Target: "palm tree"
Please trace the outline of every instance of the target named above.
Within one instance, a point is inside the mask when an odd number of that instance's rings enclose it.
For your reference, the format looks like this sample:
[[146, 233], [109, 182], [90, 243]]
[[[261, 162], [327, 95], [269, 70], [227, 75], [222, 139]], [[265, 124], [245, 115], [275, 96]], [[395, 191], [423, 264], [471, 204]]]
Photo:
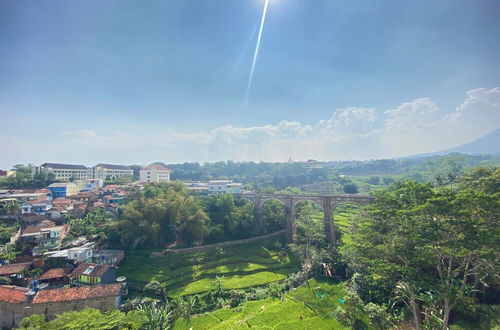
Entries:
[[171, 323], [173, 314], [171, 310], [170, 304], [168, 302], [163, 306], [159, 307], [154, 304], [144, 304], [139, 306], [138, 309], [139, 311], [143, 312], [146, 317], [146, 321], [143, 325], [143, 329], [154, 330], [166, 330], [170, 329], [172, 325]]

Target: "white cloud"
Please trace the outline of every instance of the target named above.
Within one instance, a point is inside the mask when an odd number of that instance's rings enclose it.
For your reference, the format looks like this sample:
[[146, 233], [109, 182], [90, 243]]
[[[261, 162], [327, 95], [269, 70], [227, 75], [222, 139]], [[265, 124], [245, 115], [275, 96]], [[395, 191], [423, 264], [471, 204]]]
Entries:
[[231, 160], [241, 161], [246, 160], [285, 161], [291, 156], [298, 161], [313, 158], [322, 160], [379, 158], [400, 156], [446, 149], [472, 140], [500, 127], [500, 87], [490, 89], [479, 88], [468, 91], [465, 101], [450, 112], [443, 111], [429, 98], [414, 99], [386, 111], [356, 107], [337, 109], [329, 119], [321, 120], [313, 124], [304, 124], [297, 121], [283, 121], [273, 124], [251, 127], [241, 127], [229, 125], [191, 134], [179, 134], [173, 131], [163, 132], [159, 131], [134, 134], [118, 131], [101, 132], [87, 128], [63, 132], [61, 137], [50, 141], [44, 140], [31, 141], [16, 137], [0, 137], [1, 166], [7, 167], [15, 163], [53, 161], [82, 163], [88, 165], [96, 162], [133, 163], [146, 163], [159, 160], [167, 162]]
[[429, 98], [420, 98], [402, 104], [396, 108], [383, 112], [387, 117], [385, 121], [386, 127], [388, 129], [401, 129], [406, 130], [410, 128], [425, 129], [430, 126], [435, 125], [437, 120], [438, 106]]
[[321, 120], [317, 126], [322, 134], [329, 134], [333, 132], [352, 135], [355, 134], [364, 134], [371, 131], [373, 128], [373, 124], [377, 118], [374, 108], [363, 108], [349, 107], [351, 108], [337, 109], [330, 120]]
[[481, 136], [486, 132], [494, 130], [500, 126], [500, 87], [490, 89], [484, 88], [479, 88], [473, 89], [467, 92], [467, 99], [460, 105], [456, 108], [455, 112], [445, 116], [443, 120], [444, 124], [457, 131], [460, 131], [465, 139], [473, 139]]

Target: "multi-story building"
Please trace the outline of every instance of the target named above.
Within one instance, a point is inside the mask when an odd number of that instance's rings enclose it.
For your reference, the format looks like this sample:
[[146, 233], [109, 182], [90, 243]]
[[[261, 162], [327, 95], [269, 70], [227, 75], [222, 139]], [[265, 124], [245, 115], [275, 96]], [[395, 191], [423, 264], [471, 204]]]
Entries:
[[163, 166], [156, 164], [150, 164], [140, 170], [140, 183], [157, 182], [170, 182], [170, 176], [171, 170]]
[[80, 190], [78, 186], [75, 184], [71, 182], [65, 182], [63, 183], [54, 183], [48, 186], [48, 189], [51, 191], [53, 200], [54, 199], [64, 197], [72, 196], [78, 194]]
[[33, 168], [33, 174], [40, 173], [38, 172], [53, 173], [57, 180], [64, 180], [68, 181], [71, 179], [78, 179], [85, 180], [92, 176], [92, 169], [87, 167], [83, 165], [63, 164], [55, 163], [46, 163]]
[[68, 233], [70, 229], [69, 225], [54, 226], [53, 224], [49, 224], [45, 225], [29, 226], [22, 230], [20, 237], [21, 244], [27, 244], [33, 246], [32, 253], [36, 255], [43, 250], [54, 249], [60, 246], [61, 241], [65, 238]]
[[96, 164], [92, 169], [92, 179], [114, 179], [123, 176], [127, 175], [129, 176], [133, 176], [133, 171], [130, 167], [121, 165], [105, 164]]
[[209, 194], [223, 194], [227, 193], [232, 194], [241, 194], [243, 191], [243, 185], [240, 183], [233, 183], [232, 180], [210, 180], [207, 185]]
[[133, 176], [133, 170], [127, 166], [107, 164], [98, 164], [93, 167], [87, 167], [82, 165], [51, 163], [45, 163], [41, 165], [33, 167], [32, 175], [42, 172], [55, 174], [55, 179], [68, 181], [70, 180], [107, 179], [112, 179], [127, 175]]

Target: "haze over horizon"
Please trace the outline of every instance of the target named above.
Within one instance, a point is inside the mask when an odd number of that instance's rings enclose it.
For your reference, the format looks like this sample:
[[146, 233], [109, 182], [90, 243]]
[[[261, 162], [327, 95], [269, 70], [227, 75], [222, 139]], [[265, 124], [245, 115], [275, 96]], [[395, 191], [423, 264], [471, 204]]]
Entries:
[[245, 94], [264, 0], [233, 1], [229, 0], [175, 0], [167, 2], [101, 1], [69, 2], [60, 0], [40, 1], [0, 2], [0, 128], [0, 168], [10, 168], [13, 164], [51, 162], [93, 164], [97, 163], [142, 164], [155, 161], [174, 163], [188, 161], [276, 161], [316, 159], [327, 160], [389, 158], [448, 149], [476, 139], [500, 127], [500, 44], [498, 40], [500, 3], [492, 0], [478, 2], [445, 0], [404, 3], [398, 1], [362, 2], [271, 0], [248, 103]]

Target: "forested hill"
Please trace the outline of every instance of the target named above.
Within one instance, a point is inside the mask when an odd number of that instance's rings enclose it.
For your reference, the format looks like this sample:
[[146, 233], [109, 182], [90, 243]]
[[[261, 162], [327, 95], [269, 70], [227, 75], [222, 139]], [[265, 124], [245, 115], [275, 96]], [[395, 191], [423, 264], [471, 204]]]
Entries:
[[[197, 181], [226, 178], [247, 184], [256, 184], [263, 187], [272, 186], [278, 189], [284, 189], [288, 187], [297, 187], [325, 182], [338, 181], [339, 177], [346, 176], [383, 176], [378, 179], [374, 179], [374, 184], [379, 181], [383, 183], [383, 177], [402, 177], [416, 179], [420, 181], [428, 181], [437, 175], [447, 172], [456, 172], [466, 168], [482, 165], [492, 165], [500, 163], [500, 155], [478, 155], [450, 154], [445, 156], [435, 156], [405, 159], [388, 159], [364, 161], [353, 161], [327, 162], [322, 164], [323, 168], [308, 168], [304, 163], [294, 162], [287, 163], [245, 162], [235, 162], [231, 161], [200, 164], [196, 163], [168, 164], [158, 163], [165, 165], [173, 170], [171, 178], [175, 180], [190, 180]], [[394, 180], [385, 180], [389, 183]]]

